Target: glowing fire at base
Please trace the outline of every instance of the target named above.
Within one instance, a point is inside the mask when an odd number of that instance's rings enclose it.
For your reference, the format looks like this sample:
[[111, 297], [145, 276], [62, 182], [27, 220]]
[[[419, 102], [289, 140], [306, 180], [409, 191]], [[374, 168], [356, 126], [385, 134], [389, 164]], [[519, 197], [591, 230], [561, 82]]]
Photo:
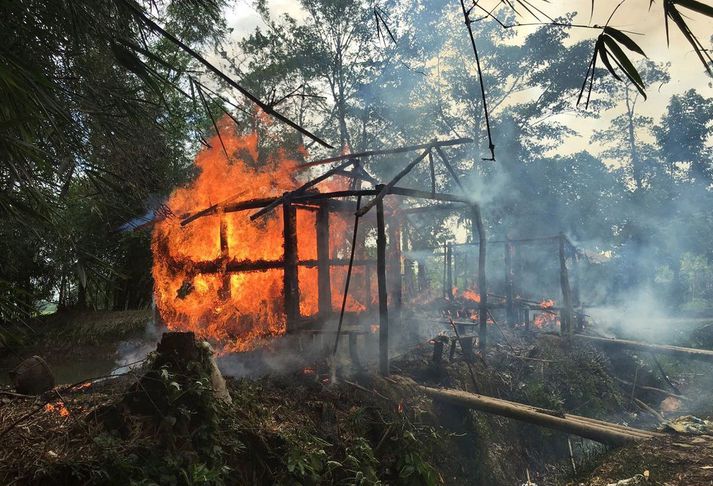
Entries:
[[[556, 313], [552, 312], [544, 312], [534, 316], [533, 325], [537, 328], [542, 328], [549, 324], [555, 325], [559, 324], [559, 319]], [[539, 307], [544, 310], [553, 309], [555, 305], [555, 301], [551, 299], [544, 299], [539, 303]]]
[[58, 401], [54, 403], [46, 403], [43, 408], [45, 412], [52, 413], [56, 413], [62, 417], [66, 417], [71, 414], [62, 401]]
[[[283, 334], [286, 330], [283, 293], [283, 272], [282, 268], [246, 273], [225, 273], [226, 263], [233, 261], [280, 261], [283, 257], [283, 234], [282, 211], [275, 211], [259, 221], [249, 221], [251, 211], [229, 212], [203, 217], [181, 226], [179, 217], [214, 205], [261, 198], [276, 197], [301, 185], [294, 177], [296, 163], [281, 150], [267, 155], [258, 149], [258, 136], [254, 134], [239, 136], [231, 129], [221, 129], [222, 142], [217, 136], [209, 141], [210, 147], [200, 152], [195, 161], [199, 174], [194, 182], [172, 193], [167, 205], [173, 215], [155, 224], [152, 243], [156, 307], [169, 329], [193, 331], [202, 338], [222, 343], [222, 351], [245, 351], [253, 348], [266, 338]], [[297, 210], [298, 260], [316, 259], [315, 212]], [[304, 316], [314, 315], [318, 309], [317, 269], [301, 267], [299, 271], [300, 313]], [[345, 268], [331, 268], [333, 307], [340, 306]], [[347, 222], [335, 214], [330, 214], [330, 234], [335, 235], [346, 234]], [[345, 238], [331, 238], [330, 254], [335, 256], [344, 244]], [[346, 310], [363, 310], [365, 305], [350, 296]], [[200, 273], [207, 262], [218, 269], [212, 273]], [[225, 243], [221, 249], [221, 225]]]

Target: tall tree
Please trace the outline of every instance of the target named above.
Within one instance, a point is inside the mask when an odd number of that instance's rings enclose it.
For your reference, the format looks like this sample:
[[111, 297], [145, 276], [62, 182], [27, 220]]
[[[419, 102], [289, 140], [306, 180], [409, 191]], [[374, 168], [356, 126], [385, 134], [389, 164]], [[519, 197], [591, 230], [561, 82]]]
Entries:
[[674, 164], [689, 164], [688, 174], [691, 178], [702, 183], [709, 184], [713, 183], [713, 150], [711, 149], [710, 138], [713, 133], [713, 98], [704, 97], [695, 90], [689, 90], [685, 94], [673, 96], [670, 101], [667, 110], [660, 123], [654, 130], [657, 141], [660, 147], [661, 155], [673, 169]]

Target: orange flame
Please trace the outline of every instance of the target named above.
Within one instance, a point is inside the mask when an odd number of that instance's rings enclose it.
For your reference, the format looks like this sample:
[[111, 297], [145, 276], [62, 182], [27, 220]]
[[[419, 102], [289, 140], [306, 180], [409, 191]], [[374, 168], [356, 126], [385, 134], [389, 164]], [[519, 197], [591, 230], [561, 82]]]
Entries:
[[467, 289], [463, 291], [462, 296], [464, 299], [469, 300], [476, 303], [479, 303], [481, 298], [479, 294], [473, 290], [469, 289]]
[[555, 305], [555, 301], [551, 299], [545, 299], [539, 303], [540, 308], [545, 309], [549, 309], [554, 307]]
[[[216, 136], [209, 141], [210, 146], [199, 153], [194, 162], [200, 173], [192, 183], [173, 192], [167, 205], [173, 215], [155, 224], [152, 241], [154, 286], [156, 306], [169, 329], [194, 331], [199, 337], [222, 343], [222, 352], [251, 350], [267, 338], [286, 333], [283, 292], [283, 269], [279, 268], [243, 273], [228, 273], [224, 271], [228, 262], [277, 262], [283, 258], [283, 235], [282, 210], [277, 210], [254, 222], [248, 218], [254, 210], [222, 213], [221, 205], [246, 200], [275, 197], [300, 186], [294, 175], [296, 163], [281, 149], [265, 154], [256, 133], [240, 136], [233, 129], [221, 128], [221, 140]], [[315, 212], [297, 210], [298, 259], [303, 260], [317, 258]], [[317, 268], [300, 267], [298, 272], [300, 292], [300, 313], [304, 316], [315, 315], [318, 309]], [[347, 231], [347, 222], [335, 214], [330, 214], [330, 254], [333, 258], [347, 239], [333, 237]], [[333, 305], [341, 305], [345, 267], [331, 268]], [[181, 216], [207, 208], [217, 204], [216, 214], [201, 217], [181, 227]], [[365, 306], [350, 294], [346, 310], [361, 311]], [[214, 268], [212, 273], [200, 272], [206, 265]], [[221, 231], [225, 237], [221, 249]]]
[[533, 325], [537, 328], [542, 328], [546, 325], [551, 323], [556, 324], [559, 320], [556, 314], [545, 312], [547, 313], [542, 313], [535, 315], [533, 321]]
[[43, 408], [44, 411], [50, 413], [57, 413], [62, 417], [66, 417], [70, 415], [69, 409], [67, 409], [62, 401], [58, 401], [53, 404], [51, 403], [46, 403]]

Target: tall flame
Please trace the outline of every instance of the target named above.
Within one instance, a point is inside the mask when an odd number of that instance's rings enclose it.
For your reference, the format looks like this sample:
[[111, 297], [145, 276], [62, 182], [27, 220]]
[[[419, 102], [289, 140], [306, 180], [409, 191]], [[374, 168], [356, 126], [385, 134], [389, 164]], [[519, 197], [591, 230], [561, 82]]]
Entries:
[[[253, 211], [221, 212], [200, 218], [181, 226], [179, 217], [217, 204], [278, 196], [300, 186], [294, 175], [296, 163], [282, 149], [267, 155], [258, 152], [258, 134], [239, 135], [229, 129], [221, 129], [221, 136], [209, 140], [210, 146], [199, 153], [194, 162], [200, 173], [192, 183], [173, 192], [167, 204], [172, 216], [158, 222], [154, 228], [152, 243], [156, 305], [163, 320], [170, 329], [190, 330], [204, 338], [210, 338], [221, 343], [226, 351], [244, 351], [254, 347], [267, 337], [284, 334], [286, 327], [283, 305], [283, 270], [279, 268], [243, 273], [224, 273], [227, 261], [280, 261], [283, 256], [283, 234], [282, 211], [274, 211], [262, 219], [254, 222], [248, 218]], [[297, 210], [298, 259], [316, 259], [317, 251], [314, 211]], [[314, 315], [318, 310], [317, 269], [300, 267], [299, 271], [300, 311], [303, 316]], [[330, 220], [330, 252], [333, 256], [347, 239], [332, 236], [346, 233], [347, 222], [332, 213]], [[344, 272], [342, 268], [332, 268], [333, 301], [339, 301], [342, 291], [338, 286]], [[364, 305], [352, 298], [349, 302], [350, 309], [359, 310]], [[213, 262], [214, 273], [202, 273], [198, 270]], [[221, 224], [227, 245], [221, 249]]]

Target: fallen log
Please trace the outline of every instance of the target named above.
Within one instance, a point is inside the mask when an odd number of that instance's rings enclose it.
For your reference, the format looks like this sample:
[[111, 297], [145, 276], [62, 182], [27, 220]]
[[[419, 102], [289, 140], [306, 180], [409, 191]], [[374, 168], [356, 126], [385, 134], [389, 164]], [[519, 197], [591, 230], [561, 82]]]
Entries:
[[624, 426], [594, 419], [568, 414], [562, 414], [528, 405], [457, 390], [436, 389], [431, 387], [419, 386], [422, 391], [434, 399], [441, 400], [456, 405], [499, 415], [569, 433], [607, 444], [619, 445], [636, 440], [643, 440], [664, 434]]
[[699, 349], [668, 345], [643, 343], [638, 341], [609, 338], [578, 334], [574, 337], [607, 346], [613, 346], [655, 353], [672, 355], [680, 357], [685, 357], [699, 359], [705, 361], [713, 362], [713, 351], [709, 350]]

